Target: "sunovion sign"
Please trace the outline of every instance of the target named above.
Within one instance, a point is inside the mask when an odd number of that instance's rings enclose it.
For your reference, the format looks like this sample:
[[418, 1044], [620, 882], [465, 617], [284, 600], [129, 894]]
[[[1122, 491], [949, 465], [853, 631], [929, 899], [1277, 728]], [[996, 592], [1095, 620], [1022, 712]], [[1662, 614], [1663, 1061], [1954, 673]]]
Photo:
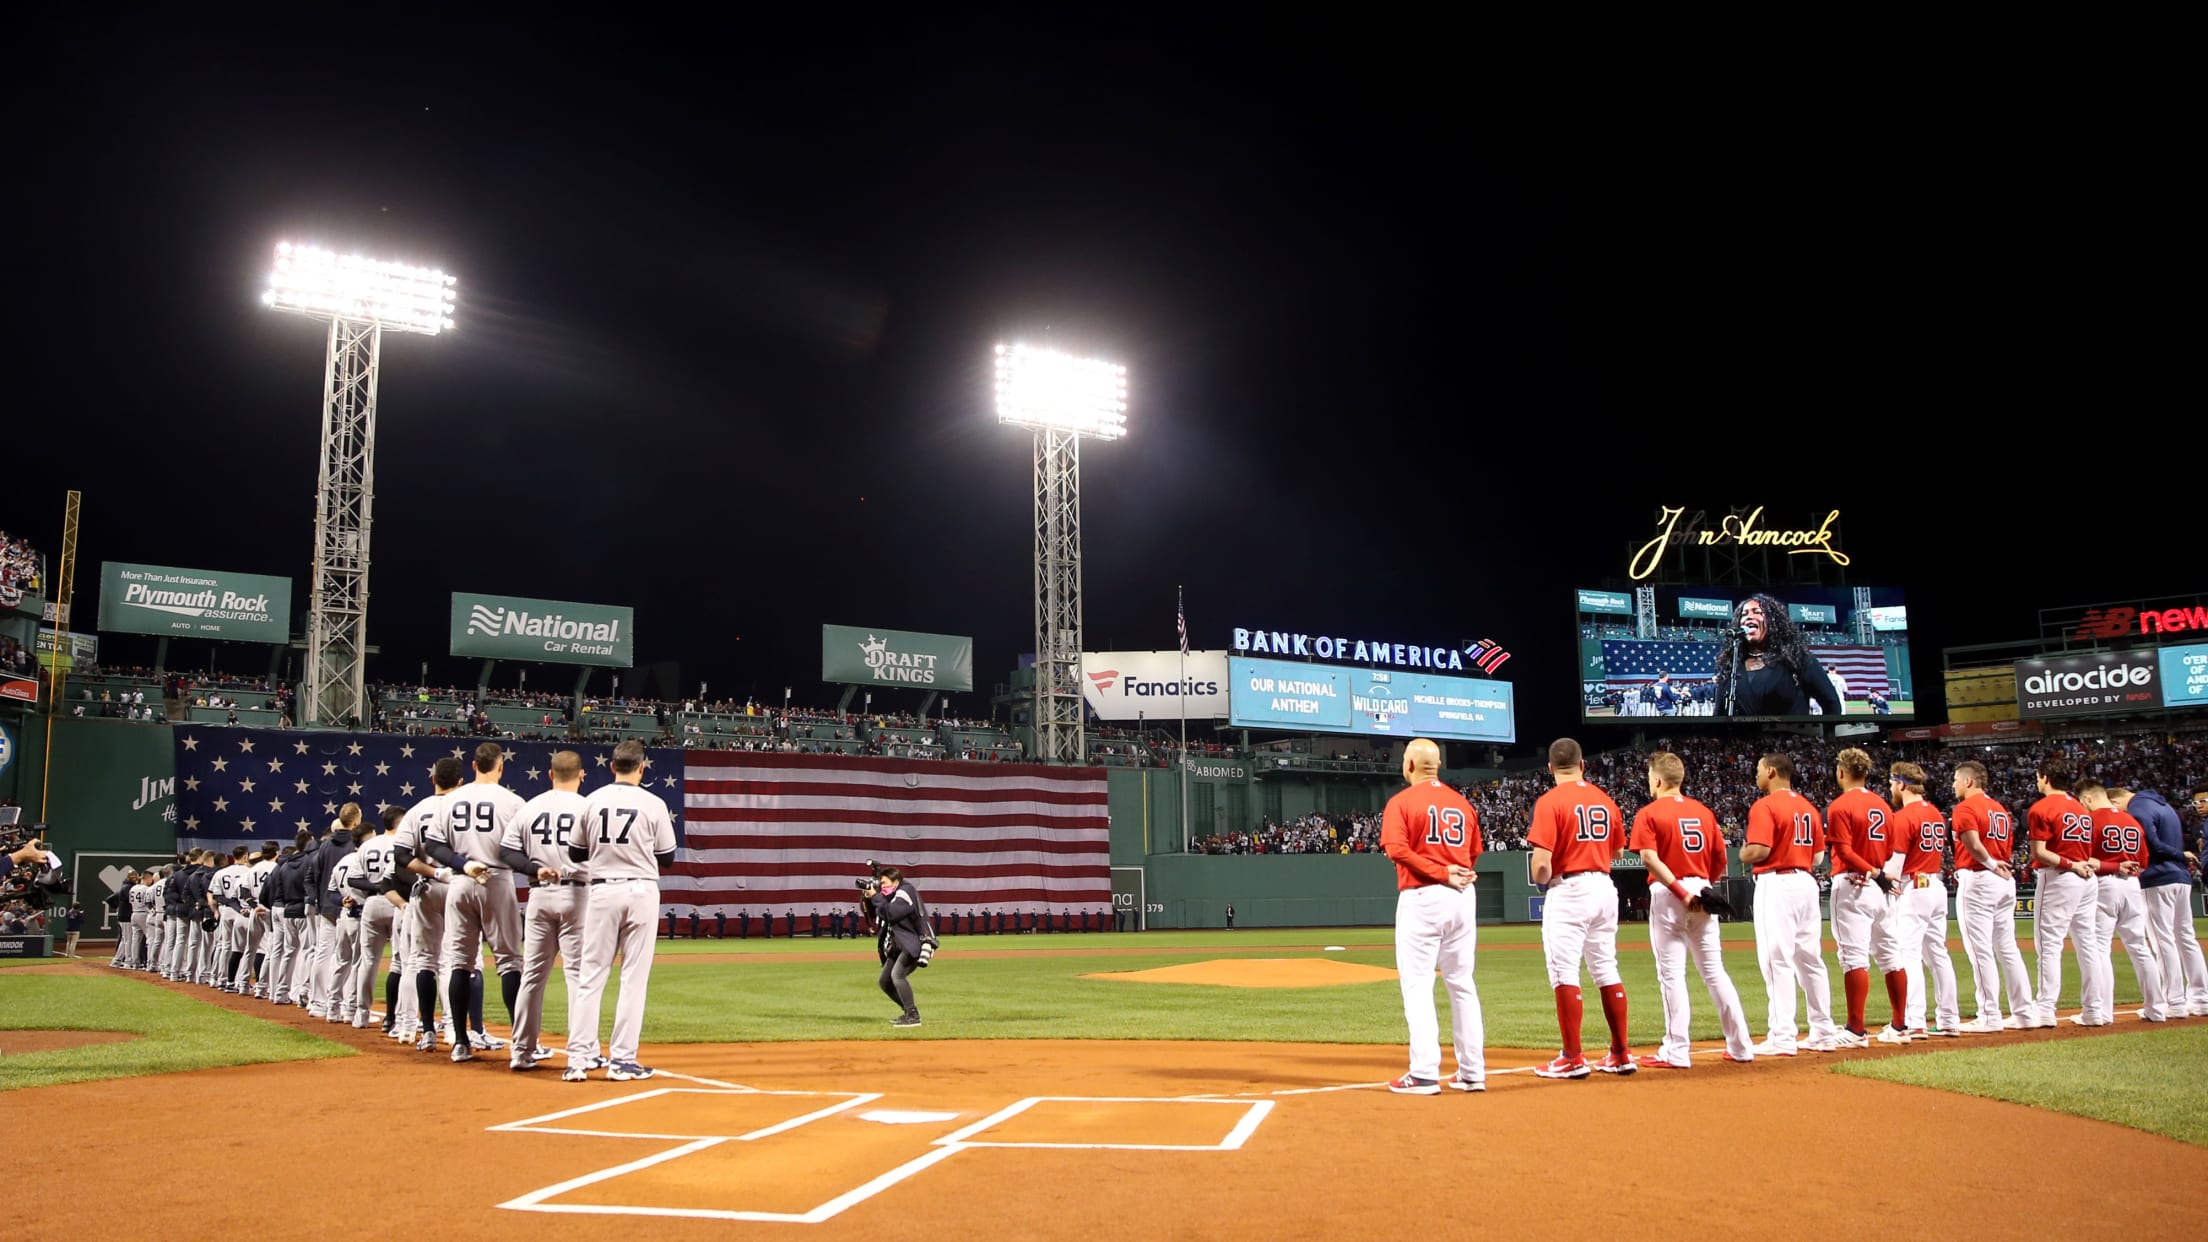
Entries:
[[973, 688], [971, 637], [916, 632], [823, 625], [823, 678], [824, 682], [945, 692], [967, 692]]
[[1184, 660], [1178, 650], [1155, 651], [1083, 652], [1081, 659], [1081, 684], [1085, 702], [1100, 720], [1172, 721], [1185, 716], [1202, 721], [1229, 715], [1227, 652], [1213, 650], [1191, 651]]
[[1492, 674], [1512, 657], [1490, 638], [1463, 647], [1410, 644], [1381, 640], [1282, 631], [1233, 629], [1233, 654], [1281, 656], [1411, 668], [1463, 671], [1469, 668]]
[[137, 564], [102, 563], [98, 627], [101, 631], [279, 644], [289, 643], [291, 584], [290, 578]]
[[2152, 649], [2120, 652], [2110, 651], [2018, 660], [2015, 669], [2019, 715], [2025, 719], [2157, 709], [2162, 706], [2157, 653]]
[[570, 663], [621, 668], [633, 667], [633, 610], [627, 607], [458, 593], [452, 595], [450, 639], [450, 655], [532, 662]]

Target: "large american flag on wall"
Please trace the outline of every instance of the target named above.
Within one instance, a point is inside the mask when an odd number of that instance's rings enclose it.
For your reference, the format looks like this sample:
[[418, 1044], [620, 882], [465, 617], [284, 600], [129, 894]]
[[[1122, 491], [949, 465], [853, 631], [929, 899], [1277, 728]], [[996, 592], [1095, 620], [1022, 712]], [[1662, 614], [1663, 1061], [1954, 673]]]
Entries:
[[686, 755], [683, 790], [688, 846], [674, 876], [662, 878], [664, 900], [715, 909], [802, 913], [849, 904], [868, 858], [903, 869], [933, 909], [985, 908], [1018, 911], [1109, 909], [1112, 898], [1106, 776], [1102, 769], [941, 762], [770, 753], [690, 751]]
[[[428, 771], [437, 759], [448, 756], [470, 761], [479, 738], [183, 725], [175, 729], [175, 808], [178, 851], [274, 841], [289, 845], [302, 827], [321, 837], [346, 802], [358, 802], [366, 817], [378, 817], [385, 805], [411, 806], [434, 790]], [[550, 790], [550, 756], [555, 750], [573, 749], [583, 758], [585, 794], [610, 782], [611, 744], [500, 741], [507, 753], [504, 784], [525, 798]], [[683, 751], [655, 748], [647, 751], [646, 786], [667, 801], [681, 835]], [[474, 779], [472, 766], [465, 766], [463, 780]]]
[[[1602, 642], [1605, 681], [1614, 688], [1632, 688], [1655, 681], [1661, 673], [1669, 672], [1675, 680], [1705, 681], [1711, 678], [1720, 645], [1714, 642], [1686, 641], [1609, 640]], [[1809, 652], [1831, 673], [1837, 673], [1845, 680], [1845, 699], [1862, 700], [1873, 690], [1891, 693], [1884, 647], [1874, 646], [1840, 646], [1810, 645]]]

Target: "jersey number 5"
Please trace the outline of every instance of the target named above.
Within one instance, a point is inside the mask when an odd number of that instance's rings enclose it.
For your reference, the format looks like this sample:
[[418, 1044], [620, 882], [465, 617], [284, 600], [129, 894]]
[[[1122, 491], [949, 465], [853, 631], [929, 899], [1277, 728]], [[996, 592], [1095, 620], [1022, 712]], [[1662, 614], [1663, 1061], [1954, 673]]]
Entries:
[[1429, 806], [1428, 811], [1428, 831], [1425, 844], [1444, 844], [1450, 847], [1460, 847], [1466, 843], [1465, 817], [1457, 808], [1442, 808]]
[[1688, 818], [1677, 821], [1683, 850], [1691, 856], [1704, 852], [1705, 840], [1701, 826], [1702, 821], [1697, 818]]
[[624, 845], [629, 843], [634, 821], [639, 813], [635, 809], [621, 808], [617, 811], [624, 819], [617, 836], [612, 833], [609, 819], [616, 808], [601, 808], [599, 815], [600, 820], [598, 838], [599, 844], [619, 844]]

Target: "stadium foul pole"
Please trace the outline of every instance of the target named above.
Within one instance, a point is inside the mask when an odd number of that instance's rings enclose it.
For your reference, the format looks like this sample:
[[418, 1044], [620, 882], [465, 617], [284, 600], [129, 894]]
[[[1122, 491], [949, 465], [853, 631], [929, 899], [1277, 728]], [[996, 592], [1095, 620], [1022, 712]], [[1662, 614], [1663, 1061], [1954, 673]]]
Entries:
[[305, 680], [301, 697], [301, 724], [346, 726], [369, 718], [364, 675], [372, 518], [376, 399], [383, 329], [433, 335], [452, 328], [456, 280], [440, 270], [339, 255], [324, 249], [279, 243], [264, 303], [274, 309], [329, 320]]
[[1125, 434], [1125, 367], [1020, 344], [996, 346], [996, 402], [999, 422], [1034, 430], [1034, 532], [1035, 710], [1036, 757], [1043, 762], [1076, 763], [1084, 759], [1085, 747], [1079, 668], [1083, 645], [1079, 453], [1081, 439], [1116, 440]]

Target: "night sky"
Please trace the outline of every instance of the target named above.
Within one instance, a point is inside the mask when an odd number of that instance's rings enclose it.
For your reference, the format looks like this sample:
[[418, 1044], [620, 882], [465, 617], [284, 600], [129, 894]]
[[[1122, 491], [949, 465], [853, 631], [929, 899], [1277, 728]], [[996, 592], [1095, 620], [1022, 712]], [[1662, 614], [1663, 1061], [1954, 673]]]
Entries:
[[[2132, 102], [1895, 64], [1879, 75], [1606, 70], [1392, 28], [960, 24], [741, 31], [628, 46], [371, 18], [368, 37], [307, 25], [36, 28], [13, 81], [20, 311], [2, 526], [57, 552], [64, 489], [84, 491], [77, 615], [90, 622], [103, 559], [289, 575], [307, 600], [324, 327], [259, 307], [271, 247], [283, 238], [441, 266], [459, 276], [458, 329], [440, 338], [386, 336], [379, 409], [371, 678], [473, 681], [473, 663], [445, 656], [450, 590], [630, 604], [660, 690], [833, 702], [817, 679], [821, 622], [973, 634], [983, 691], [1032, 646], [1029, 435], [993, 422], [989, 347], [1018, 338], [1123, 361], [1131, 380], [1129, 439], [1083, 452], [1089, 647], [1168, 648], [1179, 583], [1197, 646], [1223, 646], [1235, 625], [1449, 643], [1490, 636], [1514, 652], [1522, 740], [1539, 742], [1577, 722], [1571, 588], [1611, 584], [1665, 502], [1711, 511], [1760, 502], [1779, 525], [1840, 508], [1854, 582], [1906, 588], [1927, 718], [1936, 719], [1940, 646], [2031, 636], [2037, 607], [2203, 589], [2198, 425], [2149, 378], [2180, 337], [2149, 297], [2184, 202], [2141, 126], [2111, 124]], [[150, 660], [152, 639], [108, 638], [110, 661]], [[225, 669], [265, 668], [263, 649], [219, 651]]]

